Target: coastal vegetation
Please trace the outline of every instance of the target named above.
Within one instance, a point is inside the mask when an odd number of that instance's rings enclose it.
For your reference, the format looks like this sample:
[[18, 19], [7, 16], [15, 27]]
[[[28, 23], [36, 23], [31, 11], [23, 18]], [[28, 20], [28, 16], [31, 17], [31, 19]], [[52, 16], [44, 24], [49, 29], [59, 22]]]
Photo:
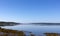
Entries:
[[11, 22], [0, 22], [0, 26], [11, 26], [20, 24], [21, 23]]
[[9, 29], [0, 28], [0, 36], [25, 36], [24, 32], [22, 31], [13, 30]]
[[60, 23], [32, 23], [30, 24], [42, 25], [60, 25]]
[[60, 34], [58, 33], [43, 33], [47, 36], [60, 36]]
[[[31, 34], [29, 35], [25, 35], [27, 34], [23, 31], [14, 30], [10, 29], [0, 28], [0, 36], [35, 36], [32, 32], [28, 32]], [[27, 31], [26, 30], [26, 32], [27, 32]]]

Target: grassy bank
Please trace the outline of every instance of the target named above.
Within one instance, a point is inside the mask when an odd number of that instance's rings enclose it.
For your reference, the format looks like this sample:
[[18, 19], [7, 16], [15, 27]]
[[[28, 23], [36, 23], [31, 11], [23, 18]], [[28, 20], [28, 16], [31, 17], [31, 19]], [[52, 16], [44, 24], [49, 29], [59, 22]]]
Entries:
[[8, 29], [0, 28], [0, 36], [25, 36], [24, 32], [22, 31], [12, 30]]

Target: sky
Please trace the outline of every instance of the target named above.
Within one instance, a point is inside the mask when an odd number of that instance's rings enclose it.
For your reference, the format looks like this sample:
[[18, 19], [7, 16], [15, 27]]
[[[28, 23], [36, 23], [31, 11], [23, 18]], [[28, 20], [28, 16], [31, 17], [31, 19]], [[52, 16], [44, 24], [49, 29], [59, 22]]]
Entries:
[[0, 21], [5, 21], [16, 22], [25, 23], [38, 22], [54, 22], [58, 23], [59, 22], [60, 24], [60, 0], [0, 0]]

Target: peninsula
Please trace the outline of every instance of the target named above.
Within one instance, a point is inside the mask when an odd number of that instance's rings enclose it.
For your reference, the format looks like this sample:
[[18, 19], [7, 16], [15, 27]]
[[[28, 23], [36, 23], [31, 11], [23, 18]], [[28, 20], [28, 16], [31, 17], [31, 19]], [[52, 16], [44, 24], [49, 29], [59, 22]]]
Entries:
[[11, 22], [0, 22], [0, 26], [12, 26], [20, 24], [21, 23]]

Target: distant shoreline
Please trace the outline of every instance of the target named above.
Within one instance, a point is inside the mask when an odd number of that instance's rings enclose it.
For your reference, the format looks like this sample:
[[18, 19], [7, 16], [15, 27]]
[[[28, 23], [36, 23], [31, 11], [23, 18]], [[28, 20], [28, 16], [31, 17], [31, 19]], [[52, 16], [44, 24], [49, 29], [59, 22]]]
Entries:
[[0, 26], [10, 26], [19, 25], [21, 23], [11, 22], [0, 22]]
[[60, 23], [32, 23], [30, 24], [35, 24], [46, 25], [60, 25]]

